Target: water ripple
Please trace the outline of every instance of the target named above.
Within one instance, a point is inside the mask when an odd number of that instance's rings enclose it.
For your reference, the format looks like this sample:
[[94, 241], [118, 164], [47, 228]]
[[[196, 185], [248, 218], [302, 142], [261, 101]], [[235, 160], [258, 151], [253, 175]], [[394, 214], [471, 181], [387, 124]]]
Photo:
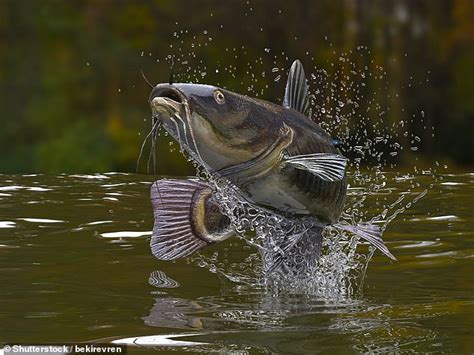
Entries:
[[14, 228], [16, 227], [16, 223], [12, 221], [0, 221], [0, 228]]
[[116, 232], [112, 232], [102, 233], [101, 236], [105, 238], [133, 238], [146, 236], [150, 236], [152, 233], [151, 231], [120, 231]]
[[52, 189], [51, 188], [39, 187], [32, 187], [16, 185], [12, 185], [8, 186], [0, 186], [0, 191], [11, 191], [24, 190], [41, 192], [52, 191]]
[[439, 216], [420, 218], [413, 218], [409, 220], [413, 221], [460, 221], [462, 220], [458, 217], [454, 215], [447, 215], [443, 216]]
[[65, 223], [68, 221], [60, 220], [51, 219], [37, 218], [17, 218], [18, 220], [22, 220], [27, 222], [36, 223]]
[[155, 287], [160, 288], [176, 288], [180, 286], [180, 284], [176, 281], [167, 276], [163, 271], [157, 270], [151, 273], [148, 280], [149, 284]]
[[119, 339], [112, 341], [112, 343], [139, 346], [181, 346], [179, 347], [188, 346], [204, 345], [207, 343], [187, 341], [175, 340], [171, 338], [187, 337], [192, 336], [205, 335], [201, 333], [195, 333], [193, 334], [179, 334], [157, 335], [147, 336]]
[[401, 249], [420, 248], [424, 248], [429, 246], [436, 247], [440, 246], [443, 244], [438, 241], [409, 241], [413, 244], [408, 244], [394, 247], [397, 249]]

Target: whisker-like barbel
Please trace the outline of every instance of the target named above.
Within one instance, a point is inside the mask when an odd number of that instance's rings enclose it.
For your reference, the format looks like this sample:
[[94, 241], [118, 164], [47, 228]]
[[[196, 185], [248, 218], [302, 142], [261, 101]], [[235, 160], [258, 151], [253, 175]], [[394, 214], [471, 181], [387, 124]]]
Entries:
[[148, 159], [147, 166], [147, 171], [149, 174], [151, 160], [153, 160], [153, 173], [156, 174], [156, 142], [159, 129], [159, 125], [154, 125], [151, 132], [150, 133], [152, 134], [151, 138], [151, 142], [152, 142]]
[[144, 148], [148, 139], [152, 134], [155, 129], [159, 129], [159, 128], [161, 124], [159, 120], [156, 120], [152, 125], [152, 127], [150, 131], [144, 139], [143, 143], [142, 143], [141, 147], [137, 161], [137, 173], [139, 170], [139, 165], [141, 158], [142, 157]]

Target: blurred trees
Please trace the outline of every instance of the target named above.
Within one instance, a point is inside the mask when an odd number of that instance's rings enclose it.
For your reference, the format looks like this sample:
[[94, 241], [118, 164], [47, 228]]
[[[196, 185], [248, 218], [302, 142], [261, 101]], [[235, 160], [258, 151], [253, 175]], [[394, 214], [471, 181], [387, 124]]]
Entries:
[[[144, 71], [153, 83], [165, 81], [169, 78], [169, 61], [163, 60], [169, 55], [175, 56], [177, 76], [184, 81], [198, 81], [221, 85], [238, 92], [255, 95], [264, 90], [263, 98], [277, 103], [283, 94], [284, 79], [276, 83], [270, 75], [272, 66], [287, 67], [294, 58], [301, 58], [306, 67], [313, 65], [334, 74], [341, 53], [345, 52], [350, 61], [375, 74], [365, 79], [364, 96], [387, 108], [387, 124], [409, 119], [406, 129], [422, 138], [420, 153], [429, 162], [439, 158], [466, 165], [473, 165], [474, 79], [474, 3], [469, 0], [431, 1], [386, 1], [350, 0], [286, 2], [282, 0], [270, 1], [134, 1], [112, 0], [63, 1], [0, 0], [0, 99], [1, 107], [0, 146], [0, 172], [63, 172], [134, 171], [141, 143], [150, 126], [147, 100], [150, 89], [141, 77], [140, 70]], [[177, 151], [169, 152], [168, 139], [164, 137], [159, 141], [157, 173], [181, 174], [190, 173], [191, 169]], [[383, 67], [388, 81], [377, 80], [375, 73]], [[368, 110], [370, 122], [380, 121], [378, 113]], [[362, 44], [369, 50], [362, 57], [355, 49]], [[411, 163], [407, 155], [401, 155], [402, 163]], [[212, 70], [231, 66], [234, 70]], [[431, 125], [435, 127], [436, 137], [432, 137]], [[423, 109], [424, 120], [418, 119]]]

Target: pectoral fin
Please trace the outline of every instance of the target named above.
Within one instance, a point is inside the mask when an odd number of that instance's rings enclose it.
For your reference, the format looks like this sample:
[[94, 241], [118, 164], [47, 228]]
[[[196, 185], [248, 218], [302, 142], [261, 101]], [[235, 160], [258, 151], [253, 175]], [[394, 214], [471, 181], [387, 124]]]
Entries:
[[381, 231], [379, 226], [375, 225], [350, 225], [336, 224], [335, 227], [341, 230], [349, 231], [349, 232], [353, 233], [367, 241], [379, 250], [388, 257], [393, 260], [397, 260], [395, 256], [390, 252], [383, 241], [381, 237]]
[[314, 154], [302, 155], [287, 157], [286, 156], [282, 163], [290, 165], [298, 169], [305, 170], [326, 181], [333, 182], [338, 181], [343, 179], [345, 174], [345, 170], [347, 163], [347, 159], [341, 155], [329, 153], [316, 153]]
[[212, 198], [213, 191], [210, 186], [200, 181], [164, 179], [153, 183], [151, 190], [151, 198], [155, 221], [150, 246], [155, 257], [162, 260], [171, 260], [187, 256], [215, 242], [223, 240], [232, 235], [229, 219], [222, 214]]

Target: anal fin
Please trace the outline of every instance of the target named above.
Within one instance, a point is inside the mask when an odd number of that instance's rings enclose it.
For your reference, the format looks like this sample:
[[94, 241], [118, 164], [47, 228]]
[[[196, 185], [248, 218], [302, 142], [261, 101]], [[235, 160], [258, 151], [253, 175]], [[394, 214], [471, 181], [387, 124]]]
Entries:
[[357, 225], [353, 225], [337, 224], [333, 226], [341, 230], [348, 231], [360, 237], [368, 242], [375, 247], [384, 254], [391, 259], [395, 261], [397, 260], [395, 256], [391, 253], [385, 244], [381, 237], [382, 233], [379, 226], [373, 224]]

